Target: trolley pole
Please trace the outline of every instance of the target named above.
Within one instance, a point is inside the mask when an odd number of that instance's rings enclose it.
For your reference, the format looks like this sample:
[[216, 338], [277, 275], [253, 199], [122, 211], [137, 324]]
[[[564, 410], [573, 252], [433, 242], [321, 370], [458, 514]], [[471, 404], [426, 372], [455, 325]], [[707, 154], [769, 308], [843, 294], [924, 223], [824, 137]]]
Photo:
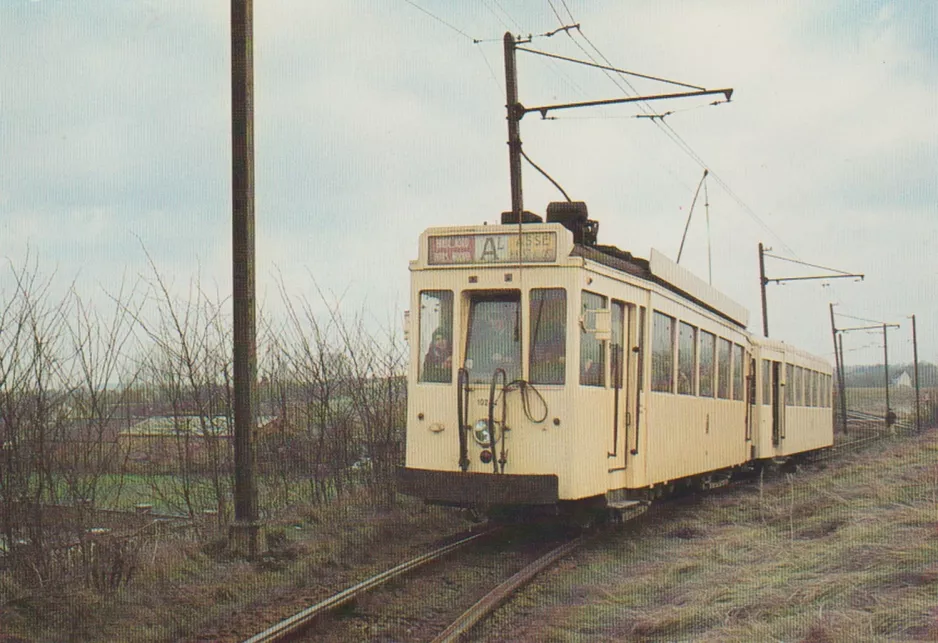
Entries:
[[765, 273], [764, 250], [764, 245], [760, 242], [758, 245], [759, 258], [760, 276], [761, 299], [762, 307], [763, 331], [765, 337], [768, 339], [769, 335], [767, 313], [767, 306], [766, 291], [767, 279]]
[[915, 389], [916, 426], [916, 431], [921, 431], [920, 410], [920, 394], [919, 367], [917, 347], [916, 317], [913, 313], [911, 317], [912, 323], [913, 347], [914, 367]]
[[253, 436], [254, 428], [254, 397], [256, 366], [255, 327], [255, 305], [254, 188], [252, 0], [231, 0], [231, 21], [232, 177], [233, 343], [235, 487], [234, 492], [235, 521], [229, 531], [229, 547], [237, 554], [253, 558], [258, 552], [259, 531], [254, 472]]
[[512, 212], [520, 224], [523, 208], [521, 156], [520, 121], [524, 114], [524, 108], [518, 101], [518, 94], [516, 60], [516, 45], [515, 38], [510, 32], [506, 32], [503, 39], [504, 47], [506, 82], [506, 105], [507, 113], [510, 181]]

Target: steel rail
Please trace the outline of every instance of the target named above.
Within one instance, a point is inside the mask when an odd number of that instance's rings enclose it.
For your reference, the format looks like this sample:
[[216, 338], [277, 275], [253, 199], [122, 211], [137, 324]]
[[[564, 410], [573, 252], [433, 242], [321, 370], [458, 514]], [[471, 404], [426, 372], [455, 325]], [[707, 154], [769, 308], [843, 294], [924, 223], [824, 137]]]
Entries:
[[395, 578], [455, 551], [483, 537], [499, 531], [501, 527], [495, 527], [462, 539], [408, 561], [374, 576], [358, 584], [348, 588], [280, 622], [243, 642], [244, 643], [276, 643], [301, 632], [309, 626], [314, 619]]
[[[830, 447], [830, 454], [858, 447], [867, 443], [882, 440], [892, 436], [888, 429], [881, 431], [877, 425], [872, 435], [835, 444]], [[872, 422], [881, 423], [883, 420], [882, 416], [862, 411], [849, 410], [847, 414], [847, 420], [857, 423], [861, 422], [865, 423]], [[893, 425], [893, 429], [905, 431], [911, 431], [915, 429], [909, 422], [902, 420], [897, 422]], [[820, 459], [828, 459], [832, 456], [830, 455], [820, 457]]]
[[584, 542], [585, 536], [580, 536], [550, 551], [522, 569], [490, 592], [466, 611], [439, 635], [433, 639], [433, 643], [452, 643], [456, 641], [484, 618], [496, 609], [518, 589], [527, 583], [545, 568], [572, 552]]

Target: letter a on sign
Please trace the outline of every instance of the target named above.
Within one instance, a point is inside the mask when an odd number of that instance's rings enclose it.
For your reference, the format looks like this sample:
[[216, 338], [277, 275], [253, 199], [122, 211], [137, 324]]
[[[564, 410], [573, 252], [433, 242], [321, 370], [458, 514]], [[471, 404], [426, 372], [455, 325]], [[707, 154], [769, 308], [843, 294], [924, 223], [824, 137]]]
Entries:
[[496, 249], [494, 237], [486, 237], [483, 249], [480, 258], [481, 261], [498, 261], [499, 257]]

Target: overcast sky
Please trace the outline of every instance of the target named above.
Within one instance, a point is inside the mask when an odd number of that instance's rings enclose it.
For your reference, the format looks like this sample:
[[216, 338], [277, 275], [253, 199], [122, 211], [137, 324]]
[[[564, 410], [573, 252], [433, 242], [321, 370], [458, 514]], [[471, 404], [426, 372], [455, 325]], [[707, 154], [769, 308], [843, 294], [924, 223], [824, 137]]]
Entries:
[[[315, 297], [313, 279], [354, 309], [366, 306], [377, 321], [396, 325], [407, 304], [408, 261], [416, 257], [418, 236], [425, 227], [493, 222], [510, 207], [502, 36], [506, 31], [534, 36], [530, 48], [705, 87], [736, 89], [731, 103], [712, 106], [713, 97], [649, 103], [644, 114], [673, 112], [662, 121], [636, 117], [644, 108], [630, 105], [557, 112], [551, 121], [530, 113], [520, 124], [524, 151], [600, 222], [600, 240], [647, 258], [651, 246], [675, 258], [694, 193], [706, 166], [709, 209], [698, 198], [681, 264], [707, 279], [708, 211], [714, 285], [750, 309], [750, 329], [761, 333], [757, 244], [763, 242], [777, 255], [866, 275], [866, 280], [803, 281], [768, 287], [770, 335], [832, 359], [828, 302], [835, 301], [839, 328], [868, 325], [848, 316], [902, 324], [889, 334], [890, 362], [912, 360], [910, 314], [917, 314], [921, 360], [938, 360], [938, 263], [932, 250], [938, 240], [938, 3], [845, 0], [836, 2], [497, 0], [399, 0], [338, 2], [271, 0], [254, 3], [257, 283], [264, 305], [276, 309], [275, 275], [282, 274], [289, 292]], [[43, 271], [88, 293], [114, 290], [122, 278], [147, 274], [144, 247], [181, 294], [195, 276], [222, 292], [230, 292], [230, 74], [228, 2], [206, 0], [2, 0], [0, 12], [0, 257], [22, 266], [28, 253]], [[630, 78], [631, 88], [596, 69], [519, 53], [519, 100], [527, 106], [679, 91], [675, 86]], [[523, 176], [525, 208], [540, 213], [562, 194], [527, 164]], [[846, 335], [847, 364], [882, 361], [882, 333]], [[820, 271], [768, 258], [768, 277], [814, 275]], [[541, 36], [575, 22], [581, 30]]]

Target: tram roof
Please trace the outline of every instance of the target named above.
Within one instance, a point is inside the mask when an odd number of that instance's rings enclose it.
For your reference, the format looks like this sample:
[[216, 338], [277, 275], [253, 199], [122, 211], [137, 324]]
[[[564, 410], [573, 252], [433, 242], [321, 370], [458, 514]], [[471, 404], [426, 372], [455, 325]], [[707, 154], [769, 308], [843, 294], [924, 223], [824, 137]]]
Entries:
[[[589, 245], [574, 243], [572, 233], [559, 223], [529, 223], [522, 226], [523, 235], [555, 234], [553, 258], [526, 259], [525, 263], [531, 262], [540, 265], [554, 264], [566, 257], [579, 257], [660, 285], [744, 328], [748, 326], [749, 312], [746, 308], [653, 248], [649, 259], [639, 258], [614, 246], [597, 244]], [[466, 248], [440, 248], [445, 257], [455, 257], [454, 251], [465, 251], [460, 259], [439, 260], [431, 248], [432, 240], [447, 239], [458, 245], [461, 240], [484, 238], [509, 238], [519, 233], [517, 224], [499, 225], [444, 227], [429, 228], [421, 236], [418, 265], [431, 267], [478, 266], [485, 263], [508, 265], [517, 262], [517, 255], [506, 255], [503, 259], [491, 261], [472, 259], [473, 250]]]

